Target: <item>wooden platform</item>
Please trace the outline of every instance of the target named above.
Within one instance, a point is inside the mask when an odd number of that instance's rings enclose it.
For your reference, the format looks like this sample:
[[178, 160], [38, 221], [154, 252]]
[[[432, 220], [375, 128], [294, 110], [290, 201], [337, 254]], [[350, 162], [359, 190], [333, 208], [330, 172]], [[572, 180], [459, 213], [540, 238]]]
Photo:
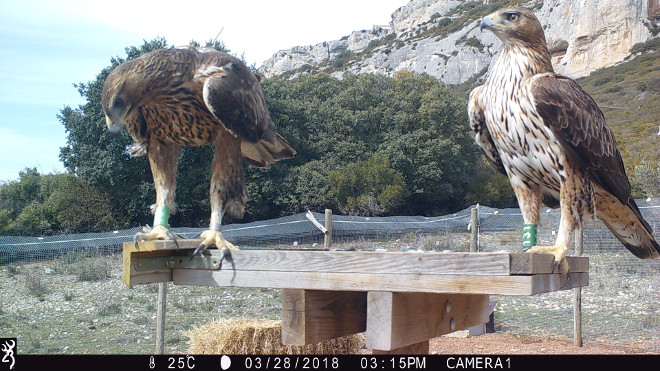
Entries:
[[182, 240], [177, 248], [172, 241], [141, 242], [138, 249], [131, 243], [124, 243], [123, 281], [129, 285], [171, 281], [178, 285], [273, 288], [282, 289], [283, 311], [283, 340], [285, 344], [303, 345], [358, 332], [367, 332], [367, 347], [391, 353], [424, 353], [428, 348], [428, 339], [447, 333], [488, 322], [488, 295], [531, 295], [588, 286], [588, 257], [568, 257], [568, 274], [554, 272], [554, 256], [546, 254], [502, 253], [377, 252], [363, 251], [257, 250], [234, 251], [220, 264], [220, 251], [208, 249], [203, 256], [192, 258], [192, 250], [199, 245], [200, 240]]

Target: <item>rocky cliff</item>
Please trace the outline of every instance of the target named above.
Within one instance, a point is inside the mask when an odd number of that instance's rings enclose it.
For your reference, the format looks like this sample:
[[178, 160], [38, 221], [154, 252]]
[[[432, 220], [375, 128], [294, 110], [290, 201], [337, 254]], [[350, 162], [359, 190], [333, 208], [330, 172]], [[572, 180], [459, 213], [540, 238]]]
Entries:
[[[312, 46], [299, 46], [277, 52], [259, 68], [266, 77], [285, 74], [292, 77], [313, 71], [322, 70], [339, 75], [344, 72], [393, 74], [400, 69], [429, 74], [448, 84], [457, 84], [485, 71], [502, 44], [491, 32], [479, 32], [479, 21], [483, 16], [501, 7], [521, 1], [445, 0], [411, 0], [408, 4], [394, 11], [389, 26], [375, 26], [370, 30], [357, 31], [338, 40], [322, 42]], [[657, 12], [659, 0], [577, 0], [573, 1], [555, 0], [546, 1], [532, 0], [521, 4], [534, 10], [544, 27], [557, 72], [579, 78], [599, 68], [617, 64], [630, 55], [632, 46], [648, 40], [657, 34]]]

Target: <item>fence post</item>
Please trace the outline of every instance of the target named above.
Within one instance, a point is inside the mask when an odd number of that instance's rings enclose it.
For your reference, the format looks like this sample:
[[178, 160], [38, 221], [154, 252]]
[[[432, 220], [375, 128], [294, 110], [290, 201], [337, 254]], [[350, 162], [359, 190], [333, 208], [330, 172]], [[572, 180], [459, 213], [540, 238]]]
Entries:
[[[574, 288], [574, 345], [578, 347], [582, 347], [582, 320], [581, 301], [582, 303], [581, 287], [576, 287], [578, 288]], [[582, 227], [575, 230], [575, 255], [580, 257], [583, 253], [583, 231]]]
[[164, 354], [164, 340], [165, 324], [166, 308], [167, 286], [167, 282], [158, 282], [158, 300], [157, 315], [156, 338], [156, 354]]
[[330, 209], [325, 209], [325, 227], [327, 231], [326, 232], [324, 236], [324, 248], [329, 249], [332, 242], [332, 210]]
[[471, 210], [471, 219], [470, 226], [471, 226], [470, 230], [471, 234], [470, 245], [470, 252], [475, 252], [479, 250], [478, 243], [478, 213], [479, 203], [473, 208]]

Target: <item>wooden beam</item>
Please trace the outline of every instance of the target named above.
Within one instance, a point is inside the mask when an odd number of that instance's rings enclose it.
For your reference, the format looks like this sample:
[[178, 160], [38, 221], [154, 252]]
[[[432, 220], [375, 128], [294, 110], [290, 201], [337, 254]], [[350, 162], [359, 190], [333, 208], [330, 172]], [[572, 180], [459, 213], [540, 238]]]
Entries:
[[496, 276], [460, 275], [379, 274], [351, 274], [316, 272], [293, 272], [232, 270], [202, 271], [187, 269], [173, 269], [173, 283], [179, 285], [243, 287], [343, 291], [380, 291], [413, 292], [454, 293], [504, 295], [531, 295], [588, 285], [588, 273], [570, 273], [566, 275], [553, 274], [537, 275]]
[[[549, 273], [558, 273], [561, 271], [560, 267], [555, 267], [554, 260], [554, 256], [549, 254], [509, 253], [510, 257], [509, 274], [514, 275], [544, 274]], [[569, 266], [569, 272], [588, 272], [589, 268], [589, 259], [585, 257], [566, 256], [566, 262]]]
[[[232, 258], [235, 264], [245, 270], [280, 270], [284, 264], [289, 271], [314, 271], [368, 273], [401, 273], [499, 275], [553, 273], [554, 259], [551, 254], [505, 253], [466, 253], [414, 252], [333, 251], [285, 250], [240, 250], [232, 252]], [[140, 243], [140, 248], [136, 249], [133, 243], [124, 243], [124, 254], [129, 256], [135, 253], [147, 253], [155, 251], [168, 251], [172, 250], [182, 252], [196, 248], [201, 240], [180, 240], [178, 249], [172, 241], [146, 241]], [[567, 257], [570, 272], [588, 272], [588, 257]], [[212, 249], [209, 253], [219, 255], [220, 251]]]
[[306, 290], [298, 290], [284, 289], [282, 293], [282, 340], [284, 344], [301, 346], [366, 331], [366, 322], [367, 292], [341, 292]]
[[[399, 348], [386, 351], [384, 350], [372, 349], [372, 354], [379, 355], [400, 355], [423, 354], [429, 354], [430, 343], [428, 339], [417, 343], [405, 346]], [[395, 366], [399, 367], [398, 364]]]
[[[401, 252], [347, 251], [269, 250], [232, 250], [232, 261], [235, 266], [245, 270], [267, 270], [314, 271], [352, 273], [394, 273], [498, 275], [553, 273], [554, 259], [550, 254], [504, 253], [477, 253]], [[588, 272], [588, 257], [568, 257], [570, 272]], [[207, 250], [211, 254], [220, 255], [219, 250]], [[142, 248], [137, 252], [145, 252]], [[200, 242], [195, 240], [195, 245]]]
[[367, 303], [367, 332], [366, 347], [369, 348], [388, 351], [414, 344], [458, 330], [487, 322], [489, 314], [489, 295], [483, 295], [411, 293], [395, 292], [369, 292]]
[[123, 270], [122, 279], [125, 284], [132, 285], [162, 282], [167, 282], [172, 280], [172, 270], [169, 268], [164, 268], [149, 270], [137, 270], [135, 266], [135, 261], [139, 258], [162, 257], [171, 256], [175, 253], [183, 253], [198, 246], [201, 240], [182, 240], [178, 241], [179, 247], [172, 241], [157, 241], [146, 241], [140, 242], [137, 247], [133, 242], [128, 242], [123, 244]]
[[[176, 284], [223, 286], [342, 291], [392, 291], [466, 293], [471, 294], [528, 295], [563, 289], [578, 287], [588, 284], [588, 257], [567, 257], [570, 274], [564, 275], [554, 272], [554, 256], [547, 254], [510, 253], [446, 253], [430, 252], [426, 253], [355, 251], [255, 250], [244, 250], [234, 251], [219, 266], [217, 270], [200, 270], [201, 265], [192, 262], [181, 265], [177, 261], [185, 262], [199, 242], [198, 240], [181, 240], [177, 249], [172, 241], [154, 241], [141, 243], [137, 250], [131, 242], [124, 245], [124, 282], [130, 285], [174, 280]], [[206, 251], [204, 260], [219, 261], [220, 252], [214, 249]], [[177, 257], [175, 262], [162, 267], [168, 256]], [[217, 265], [203, 267], [209, 269]]]
[[135, 259], [142, 257], [165, 257], [170, 255], [170, 253], [166, 251], [156, 251], [154, 252], [139, 252], [128, 254], [124, 253], [123, 258], [123, 274], [122, 278], [124, 283], [128, 285], [134, 285], [172, 281], [172, 270], [168, 268], [150, 270], [148, 271], [140, 271], [134, 268]]

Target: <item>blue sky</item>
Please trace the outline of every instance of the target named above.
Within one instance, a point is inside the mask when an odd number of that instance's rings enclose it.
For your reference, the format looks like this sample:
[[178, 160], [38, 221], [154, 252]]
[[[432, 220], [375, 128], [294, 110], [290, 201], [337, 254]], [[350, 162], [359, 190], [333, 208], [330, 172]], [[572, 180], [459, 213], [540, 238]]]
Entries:
[[66, 133], [57, 116], [64, 106], [77, 107], [84, 102], [72, 84], [93, 80], [102, 69], [110, 64], [110, 57], [125, 56], [124, 47], [139, 45], [158, 36], [164, 36], [170, 44], [186, 44], [192, 39], [202, 42], [214, 37], [223, 28], [220, 38], [234, 54], [241, 55], [251, 64], [261, 65], [263, 61], [279, 50], [299, 45], [307, 45], [340, 38], [355, 30], [370, 29], [373, 24], [388, 24], [393, 11], [406, 4], [410, 0], [337, 0], [331, 1], [287, 0], [231, 1], [227, 0], [147, 1], [114, 0], [106, 2], [83, 0], [42, 1], [38, 0], [4, 0], [0, 7], [0, 182], [18, 179], [18, 172], [27, 167], [35, 167], [43, 174], [65, 171], [58, 158], [59, 150], [66, 142]]

